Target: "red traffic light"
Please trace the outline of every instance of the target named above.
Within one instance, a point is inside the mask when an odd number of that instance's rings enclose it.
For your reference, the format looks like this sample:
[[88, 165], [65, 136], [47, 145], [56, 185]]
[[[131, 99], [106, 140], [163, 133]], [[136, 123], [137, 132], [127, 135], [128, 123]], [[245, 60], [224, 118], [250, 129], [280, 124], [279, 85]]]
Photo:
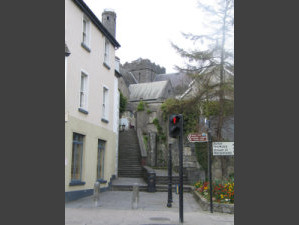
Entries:
[[183, 127], [182, 120], [182, 115], [178, 114], [172, 114], [174, 115], [170, 115], [169, 122], [169, 136], [175, 138], [180, 135], [180, 131], [181, 132]]
[[177, 118], [175, 117], [173, 117], [173, 123], [176, 124], [176, 122]]

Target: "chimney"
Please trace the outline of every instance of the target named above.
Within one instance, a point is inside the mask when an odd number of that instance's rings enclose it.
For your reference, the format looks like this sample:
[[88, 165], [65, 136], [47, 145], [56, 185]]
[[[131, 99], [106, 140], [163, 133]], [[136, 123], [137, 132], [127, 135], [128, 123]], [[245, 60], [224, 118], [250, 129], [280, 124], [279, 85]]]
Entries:
[[102, 23], [105, 27], [110, 33], [115, 39], [116, 29], [116, 14], [113, 10], [109, 9], [105, 9], [103, 13], [102, 14]]

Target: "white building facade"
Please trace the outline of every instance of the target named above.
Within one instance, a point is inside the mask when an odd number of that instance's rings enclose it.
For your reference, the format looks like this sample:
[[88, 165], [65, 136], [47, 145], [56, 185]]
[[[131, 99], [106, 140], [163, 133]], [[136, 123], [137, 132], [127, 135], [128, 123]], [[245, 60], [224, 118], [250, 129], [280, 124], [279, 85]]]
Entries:
[[[65, 174], [65, 200], [68, 201], [93, 194], [94, 183], [98, 180], [101, 184], [101, 189], [104, 190], [108, 188], [112, 179], [117, 176], [118, 150], [119, 99], [118, 82], [115, 71], [115, 49], [121, 47], [113, 35], [99, 20], [82, 0], [65, 0], [65, 42], [70, 54], [66, 57], [65, 64]], [[106, 15], [104, 11], [103, 16]], [[109, 15], [111, 18], [111, 11]]]

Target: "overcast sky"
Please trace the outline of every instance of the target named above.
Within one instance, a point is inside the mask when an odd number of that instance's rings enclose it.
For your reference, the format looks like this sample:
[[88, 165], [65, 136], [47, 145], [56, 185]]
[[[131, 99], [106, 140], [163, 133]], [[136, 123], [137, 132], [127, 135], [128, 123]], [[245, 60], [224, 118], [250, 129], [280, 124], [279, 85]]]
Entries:
[[85, 2], [99, 19], [101, 22], [103, 9], [113, 9], [116, 13], [116, 38], [121, 46], [116, 52], [116, 56], [120, 58], [122, 65], [126, 62], [130, 62], [139, 58], [146, 58], [157, 64], [166, 68], [166, 73], [178, 72], [172, 68], [176, 65], [183, 65], [183, 60], [175, 51], [171, 46], [171, 41], [181, 46], [186, 45], [186, 40], [182, 37], [181, 32], [199, 34], [202, 29], [201, 24], [202, 19], [197, 6], [197, 0], [109, 0], [105, 1], [101, 0], [84, 0]]

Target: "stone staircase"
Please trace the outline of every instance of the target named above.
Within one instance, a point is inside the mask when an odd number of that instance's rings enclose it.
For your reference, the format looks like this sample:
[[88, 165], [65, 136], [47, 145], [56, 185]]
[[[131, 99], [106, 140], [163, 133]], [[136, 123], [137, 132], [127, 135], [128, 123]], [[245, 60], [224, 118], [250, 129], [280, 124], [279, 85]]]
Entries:
[[140, 150], [139, 143], [137, 137], [137, 133], [134, 129], [130, 129], [119, 133], [119, 153], [118, 172], [118, 176], [120, 177], [139, 178], [143, 177], [143, 172], [141, 164], [140, 155]]

